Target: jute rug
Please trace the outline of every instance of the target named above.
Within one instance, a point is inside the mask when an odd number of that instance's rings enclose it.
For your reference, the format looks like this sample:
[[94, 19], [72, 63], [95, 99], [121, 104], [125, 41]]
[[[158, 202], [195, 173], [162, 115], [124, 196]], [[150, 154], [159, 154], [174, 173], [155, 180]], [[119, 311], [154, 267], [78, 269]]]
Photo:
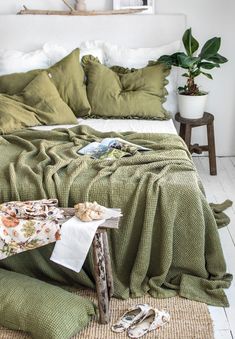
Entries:
[[[183, 298], [177, 297], [166, 299], [156, 299], [146, 295], [145, 297], [134, 299], [124, 300], [126, 301], [112, 298], [111, 305], [111, 324], [115, 322], [129, 307], [138, 303], [147, 303], [156, 308], [160, 309], [164, 308], [171, 314], [171, 319], [169, 323], [160, 329], [150, 333], [142, 338], [151, 339], [155, 338], [162, 339], [214, 339], [212, 320], [209, 313], [207, 305], [202, 303], [187, 300]], [[72, 339], [119, 339], [128, 338], [127, 333], [119, 334], [113, 333], [110, 329], [110, 325], [100, 325], [96, 320], [92, 320], [86, 328], [81, 331], [79, 335], [77, 335]], [[29, 339], [32, 337], [23, 332], [15, 331], [11, 331], [0, 327], [0, 339]], [[95, 294], [88, 291], [83, 291], [78, 294], [96, 301]]]

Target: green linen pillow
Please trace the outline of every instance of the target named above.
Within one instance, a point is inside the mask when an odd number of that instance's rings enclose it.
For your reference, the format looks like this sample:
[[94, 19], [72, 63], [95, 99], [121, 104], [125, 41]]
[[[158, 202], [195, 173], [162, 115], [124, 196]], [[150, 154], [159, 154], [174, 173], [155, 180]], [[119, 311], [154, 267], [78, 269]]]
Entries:
[[91, 318], [95, 313], [95, 305], [90, 301], [79, 296], [66, 291], [61, 288], [21, 274], [0, 269], [0, 325], [13, 330], [22, 330], [30, 333], [34, 339], [69, 339], [87, 325]]
[[18, 130], [22, 129], [28, 126], [35, 126], [40, 124], [37, 119], [34, 113], [34, 112], [29, 111], [29, 112], [23, 107], [25, 106], [14, 102], [13, 100], [9, 100], [5, 95], [0, 94], [0, 135], [11, 133]]
[[[76, 48], [74, 51], [51, 67], [46, 70], [57, 89], [61, 97], [69, 106], [77, 117], [80, 117], [88, 115], [90, 111], [90, 107], [86, 93], [86, 87], [84, 77], [85, 77], [84, 72], [79, 60], [80, 50]], [[3, 93], [11, 95], [21, 93], [24, 88], [43, 70], [34, 70], [24, 73], [16, 73], [0, 76], [0, 93]]]
[[27, 85], [19, 96], [17, 96], [22, 102], [28, 106], [35, 108], [36, 115], [38, 120], [41, 124], [49, 125], [66, 124], [77, 124], [77, 120], [73, 112], [67, 104], [61, 98], [57, 89], [53, 83], [50, 79], [46, 71], [40, 73]]
[[12, 133], [13, 131], [28, 127], [46, 124], [46, 125], [63, 124], [76, 124], [77, 120], [71, 109], [69, 107], [61, 98], [54, 84], [53, 84], [48, 76], [47, 72], [41, 72], [27, 85], [20, 95], [12, 95], [14, 96], [0, 94], [0, 134]]
[[155, 119], [163, 120], [164, 119], [169, 119], [169, 115], [162, 105], [165, 101], [165, 96], [167, 93], [165, 86], [168, 82], [166, 79], [170, 72], [169, 66], [157, 63], [141, 69], [126, 69], [118, 66], [109, 68], [101, 64], [98, 59], [89, 55], [82, 58], [82, 62], [87, 78], [87, 93], [91, 108], [91, 114], [98, 117], [132, 118]]

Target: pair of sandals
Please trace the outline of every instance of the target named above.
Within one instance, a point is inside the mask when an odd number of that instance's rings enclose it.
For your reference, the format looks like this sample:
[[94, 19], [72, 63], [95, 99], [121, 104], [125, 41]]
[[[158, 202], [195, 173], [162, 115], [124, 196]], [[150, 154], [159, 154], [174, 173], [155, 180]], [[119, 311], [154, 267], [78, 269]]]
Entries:
[[130, 338], [139, 338], [150, 332], [159, 328], [163, 326], [169, 322], [170, 317], [169, 313], [164, 310], [159, 310], [151, 307], [147, 304], [137, 304], [137, 305], [129, 309], [122, 316], [111, 328], [113, 332], [119, 333], [123, 332], [127, 329], [127, 333]]

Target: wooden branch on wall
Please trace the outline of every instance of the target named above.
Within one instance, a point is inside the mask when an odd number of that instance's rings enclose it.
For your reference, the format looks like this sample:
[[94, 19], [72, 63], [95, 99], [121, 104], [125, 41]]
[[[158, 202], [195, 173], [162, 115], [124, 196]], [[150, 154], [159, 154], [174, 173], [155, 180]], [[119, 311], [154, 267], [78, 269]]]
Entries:
[[[78, 11], [74, 10], [71, 6], [67, 4], [69, 6], [73, 9], [69, 11], [53, 10], [34, 10], [29, 9], [25, 6], [23, 6], [24, 9], [19, 11], [17, 14], [20, 15], [58, 15], [77, 16], [82, 16], [103, 15], [109, 15], [128, 14], [132, 14], [141, 12], [145, 10], [144, 8], [138, 9], [122, 9], [118, 10], [102, 11]], [[63, 0], [64, 4], [65, 3], [67, 2]]]

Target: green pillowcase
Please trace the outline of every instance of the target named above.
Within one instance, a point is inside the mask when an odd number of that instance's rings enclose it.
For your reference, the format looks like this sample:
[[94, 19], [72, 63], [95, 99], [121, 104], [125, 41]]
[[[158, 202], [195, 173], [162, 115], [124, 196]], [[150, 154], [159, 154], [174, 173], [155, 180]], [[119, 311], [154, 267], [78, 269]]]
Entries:
[[77, 124], [77, 120], [73, 112], [67, 104], [61, 98], [57, 89], [49, 77], [47, 72], [42, 72], [32, 80], [25, 88], [22, 92], [20, 96], [24, 104], [35, 108], [37, 117], [41, 124], [49, 125], [66, 124]]
[[167, 93], [165, 86], [168, 82], [166, 79], [170, 72], [170, 68], [165, 65], [157, 63], [141, 69], [126, 69], [118, 66], [109, 68], [99, 63], [98, 59], [89, 55], [83, 57], [82, 62], [87, 78], [87, 95], [92, 109], [91, 114], [97, 117], [114, 118], [131, 118], [154, 119], [169, 119], [169, 115], [162, 105], [165, 101], [165, 96]]
[[[90, 106], [87, 97], [86, 92], [86, 88], [84, 78], [84, 72], [79, 60], [80, 50], [76, 49], [63, 59], [51, 67], [46, 70], [51, 77], [51, 79], [55, 85], [61, 97], [69, 106], [77, 117], [80, 117], [88, 115], [90, 111]], [[11, 95], [21, 93], [22, 91], [42, 70], [35, 70], [24, 73], [17, 73], [1, 76], [0, 77], [0, 93], [3, 93]]]
[[77, 119], [69, 107], [61, 98], [55, 86], [50, 79], [47, 72], [40, 72], [24, 89], [21, 94], [12, 96], [0, 94], [0, 134], [12, 133], [13, 131], [28, 127], [39, 125], [73, 124], [77, 124]]
[[95, 313], [95, 307], [92, 302], [79, 296], [66, 291], [60, 288], [21, 274], [12, 272], [0, 268], [0, 325], [13, 330], [22, 330], [30, 333], [34, 339], [69, 339], [87, 325], [91, 318]]
[[40, 74], [41, 70], [34, 70], [24, 73], [14, 73], [0, 76], [0, 93], [11, 95], [13, 95], [21, 93], [26, 86], [39, 74]]

